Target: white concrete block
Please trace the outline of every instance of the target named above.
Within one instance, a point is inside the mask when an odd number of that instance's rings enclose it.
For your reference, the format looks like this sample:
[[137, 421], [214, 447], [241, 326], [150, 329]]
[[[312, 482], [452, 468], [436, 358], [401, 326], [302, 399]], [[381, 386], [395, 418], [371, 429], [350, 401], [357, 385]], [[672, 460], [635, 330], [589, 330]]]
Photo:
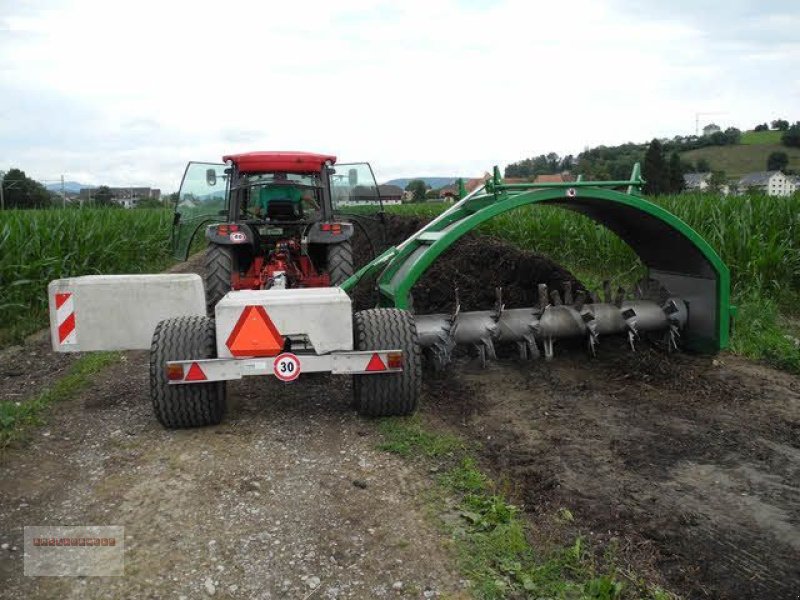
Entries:
[[236, 324], [247, 306], [262, 306], [280, 334], [284, 336], [306, 336], [318, 355], [334, 351], [348, 351], [353, 349], [352, 314], [351, 299], [340, 287], [326, 288], [275, 289], [265, 290], [246, 290], [229, 292], [216, 306], [217, 347], [219, 358], [231, 358], [232, 354], [226, 344]]
[[54, 350], [64, 352], [149, 349], [157, 322], [168, 318], [187, 315], [205, 315], [205, 296], [201, 277], [196, 274], [148, 274], [144, 275], [96, 275], [54, 280], [48, 287], [50, 313], [51, 339]]

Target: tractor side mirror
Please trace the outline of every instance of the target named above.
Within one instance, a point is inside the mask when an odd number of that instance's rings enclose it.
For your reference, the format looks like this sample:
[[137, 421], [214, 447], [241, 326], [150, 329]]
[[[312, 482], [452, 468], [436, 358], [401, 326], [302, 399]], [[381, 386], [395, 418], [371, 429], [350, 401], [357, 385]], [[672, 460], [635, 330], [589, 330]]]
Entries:
[[357, 185], [358, 181], [358, 173], [357, 169], [353, 168], [354, 169], [349, 169], [348, 174], [348, 182], [351, 187], [355, 187]]
[[214, 168], [210, 168], [206, 170], [206, 180], [208, 187], [212, 187], [216, 186], [217, 182], [216, 170]]

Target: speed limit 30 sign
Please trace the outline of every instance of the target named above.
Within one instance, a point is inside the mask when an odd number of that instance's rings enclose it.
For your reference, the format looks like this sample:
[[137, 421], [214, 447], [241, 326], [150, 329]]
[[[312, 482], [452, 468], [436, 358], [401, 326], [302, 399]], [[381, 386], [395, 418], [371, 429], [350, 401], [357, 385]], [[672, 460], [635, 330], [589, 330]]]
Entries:
[[280, 380], [285, 382], [292, 381], [300, 375], [301, 369], [299, 358], [294, 353], [283, 353], [274, 358], [273, 369], [275, 376]]

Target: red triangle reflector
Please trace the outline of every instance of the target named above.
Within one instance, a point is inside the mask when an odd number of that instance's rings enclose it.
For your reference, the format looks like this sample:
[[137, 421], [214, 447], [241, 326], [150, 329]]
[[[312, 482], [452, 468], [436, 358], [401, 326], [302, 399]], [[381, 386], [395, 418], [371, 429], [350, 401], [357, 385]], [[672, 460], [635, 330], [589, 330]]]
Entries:
[[234, 357], [255, 357], [274, 356], [280, 353], [284, 346], [284, 340], [271, 320], [263, 306], [250, 305], [244, 309], [236, 325], [225, 343]]
[[371, 358], [367, 365], [365, 370], [369, 372], [372, 371], [383, 371], [387, 370], [387, 368], [377, 353], [374, 353]]
[[183, 381], [204, 381], [208, 379], [197, 362], [192, 363]]

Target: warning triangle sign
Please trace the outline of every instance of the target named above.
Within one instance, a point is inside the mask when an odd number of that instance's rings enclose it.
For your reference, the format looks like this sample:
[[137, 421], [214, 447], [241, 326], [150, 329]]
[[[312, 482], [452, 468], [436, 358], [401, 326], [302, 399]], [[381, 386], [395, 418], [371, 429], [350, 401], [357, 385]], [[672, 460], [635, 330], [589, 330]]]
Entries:
[[377, 353], [374, 353], [371, 358], [365, 370], [368, 371], [385, 371], [387, 368]]
[[207, 379], [206, 375], [204, 373], [198, 363], [194, 362], [196, 363], [192, 363], [185, 377], [185, 381], [203, 381]]
[[250, 305], [245, 307], [236, 325], [230, 335], [226, 343], [232, 355], [238, 357], [251, 356], [255, 357], [274, 356], [281, 352], [284, 346], [284, 340], [271, 320], [263, 306]]

